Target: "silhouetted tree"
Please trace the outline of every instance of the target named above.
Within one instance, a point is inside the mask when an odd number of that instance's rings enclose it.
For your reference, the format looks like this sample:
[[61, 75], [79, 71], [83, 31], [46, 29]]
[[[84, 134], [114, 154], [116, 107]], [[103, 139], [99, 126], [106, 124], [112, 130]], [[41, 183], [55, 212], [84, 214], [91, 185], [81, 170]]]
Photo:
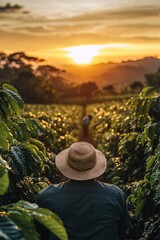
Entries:
[[4, 53], [0, 53], [0, 84], [5, 82], [14, 85], [22, 96], [25, 102], [32, 103], [53, 103], [56, 98], [62, 95], [66, 88], [66, 84], [65, 79], [60, 75], [66, 71], [54, 67], [54, 66], [42, 64], [45, 60], [34, 57], [26, 55], [24, 52], [18, 52], [8, 55]]
[[107, 94], [115, 94], [115, 87], [114, 89], [113, 85], [108, 85], [104, 87], [103, 88]]
[[75, 83], [69, 83], [65, 85], [65, 92], [64, 90], [61, 96], [65, 98], [79, 97], [80, 91], [80, 85], [79, 85]]
[[158, 68], [157, 72], [154, 74], [147, 74], [145, 75], [146, 81], [148, 86], [156, 87], [160, 87], [160, 68]]
[[39, 103], [43, 101], [42, 96], [42, 90], [40, 89], [39, 80], [35, 75], [32, 70], [32, 69], [26, 66], [20, 68], [18, 73], [17, 76], [12, 83], [18, 90], [20, 94], [23, 98], [25, 102], [30, 103]]
[[91, 82], [86, 82], [81, 84], [79, 89], [80, 91], [79, 95], [82, 96], [86, 97], [86, 98], [88, 101], [90, 97], [93, 96], [94, 93], [98, 88], [95, 82], [89, 81]]
[[136, 81], [131, 84], [130, 85], [130, 89], [135, 92], [140, 92], [143, 88], [143, 84], [141, 82], [137, 81]]

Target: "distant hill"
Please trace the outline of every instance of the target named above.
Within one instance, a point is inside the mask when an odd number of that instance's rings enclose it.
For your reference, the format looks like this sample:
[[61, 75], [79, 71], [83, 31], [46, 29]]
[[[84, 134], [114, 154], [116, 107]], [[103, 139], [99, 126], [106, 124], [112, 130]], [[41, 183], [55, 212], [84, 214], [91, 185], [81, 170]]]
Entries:
[[123, 65], [137, 66], [141, 66], [149, 69], [153, 72], [155, 72], [156, 71], [159, 66], [160, 68], [160, 59], [155, 57], [145, 57], [147, 58], [140, 59], [133, 61], [134, 60], [124, 61], [120, 64]]
[[110, 84], [115, 85], [129, 85], [135, 81], [139, 81], [145, 84], [145, 79], [144, 75], [151, 72], [150, 71], [148, 68], [147, 68], [140, 66], [126, 65], [122, 65], [120, 64], [108, 70], [107, 71], [100, 75], [95, 78], [95, 80], [100, 87], [105, 86]]
[[132, 60], [124, 61], [120, 63], [111, 63], [113, 62], [96, 64], [94, 65], [82, 66], [76, 65], [78, 66], [66, 66], [67, 73], [66, 78], [73, 82], [80, 83], [86, 81], [95, 81], [99, 87], [101, 87], [112, 84], [115, 85], [128, 85], [135, 81], [139, 81], [145, 84], [145, 79], [144, 75], [150, 73], [155, 73], [160, 65], [160, 59], [155, 57], [147, 57], [145, 58], [136, 60]]

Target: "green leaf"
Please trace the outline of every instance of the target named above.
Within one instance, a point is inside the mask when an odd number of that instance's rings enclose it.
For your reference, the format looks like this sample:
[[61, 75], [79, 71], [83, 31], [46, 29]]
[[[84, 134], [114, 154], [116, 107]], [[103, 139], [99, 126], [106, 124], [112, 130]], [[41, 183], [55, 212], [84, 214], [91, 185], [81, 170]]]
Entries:
[[158, 187], [156, 191], [155, 197], [160, 203], [160, 187]]
[[141, 143], [143, 147], [147, 139], [146, 136], [146, 132], [143, 132], [141, 135]]
[[28, 142], [24, 142], [22, 145], [31, 155], [35, 163], [39, 164], [39, 166], [41, 165], [42, 161], [46, 160], [45, 159], [45, 156], [42, 151], [40, 151], [38, 147], [35, 145], [31, 144]]
[[156, 150], [155, 148], [155, 152], [154, 152], [157, 157], [160, 158], [160, 144], [158, 144]]
[[41, 134], [42, 136], [42, 130], [43, 132], [40, 121], [38, 119], [32, 118], [28, 118], [30, 119], [26, 119], [26, 123], [29, 128], [31, 132], [31, 136], [34, 138], [36, 138], [40, 136]]
[[23, 211], [23, 212], [18, 211], [14, 210], [16, 211], [9, 212], [9, 217], [22, 231], [26, 240], [30, 240], [32, 235], [32, 240], [38, 240], [37, 233], [34, 225], [33, 222], [32, 218], [27, 212]]
[[146, 87], [148, 88], [144, 88], [141, 92], [139, 96], [141, 97], [139, 98], [144, 98], [149, 96], [149, 94], [151, 94], [154, 90], [155, 92], [155, 88], [151, 87]]
[[43, 143], [36, 139], [32, 138], [31, 137], [30, 142], [31, 144], [36, 145], [45, 155], [46, 153], [46, 149]]
[[21, 129], [21, 135], [23, 140], [27, 141], [31, 138], [31, 134], [30, 130], [26, 124], [27, 123], [21, 120], [21, 123], [20, 121], [19, 125]]
[[19, 174], [19, 178], [21, 179], [25, 176], [27, 175], [27, 166], [25, 158], [21, 149], [19, 146], [11, 146], [10, 151], [12, 160], [14, 163], [17, 169]]
[[23, 147], [34, 155], [37, 156], [37, 150], [38, 148], [34, 145], [33, 145], [28, 142], [25, 142], [21, 145], [23, 145]]
[[36, 221], [40, 222], [43, 225], [54, 234], [60, 239], [62, 240], [66, 240], [68, 239], [67, 234], [62, 221], [58, 216], [49, 210], [48, 209], [38, 208], [37, 210], [33, 211], [32, 215]]
[[10, 107], [7, 101], [2, 97], [0, 97], [0, 105], [1, 113], [2, 111], [6, 119], [10, 116], [12, 116], [12, 111], [11, 113]]
[[140, 215], [145, 204], [145, 199], [140, 199], [142, 200], [138, 202], [136, 206], [136, 211], [135, 212], [136, 216], [139, 216]]
[[24, 107], [24, 102], [18, 92], [16, 88], [15, 89], [12, 85], [6, 84], [2, 84], [2, 88], [8, 92], [17, 102], [19, 106], [20, 109], [23, 109]]
[[10, 240], [12, 239], [8, 237], [4, 231], [0, 230], [0, 239], [3, 240]]
[[25, 201], [21, 200], [23, 201], [19, 201], [17, 204], [17, 206], [23, 209], [32, 210], [34, 210], [38, 208], [38, 205], [34, 203], [32, 203]]
[[14, 98], [16, 102], [17, 102], [20, 109], [23, 109], [24, 107], [24, 102], [20, 96], [16, 93], [10, 90], [6, 89], [6, 90], [12, 97], [13, 98]]
[[143, 100], [139, 99], [139, 100], [136, 107], [136, 115], [138, 118], [140, 114], [141, 116], [142, 111], [142, 108]]
[[1, 155], [0, 156], [0, 165], [6, 169], [8, 170], [12, 170], [11, 169], [7, 161], [3, 159]]
[[8, 172], [0, 163], [0, 195], [1, 195], [5, 194], [8, 188], [9, 184]]
[[10, 146], [8, 139], [10, 136], [10, 132], [8, 128], [4, 122], [0, 120], [0, 150], [5, 151], [3, 150], [8, 151], [9, 149], [9, 144]]
[[5, 99], [7, 101], [10, 106], [11, 110], [17, 114], [18, 115], [23, 107], [24, 105], [24, 103], [22, 99], [15, 93], [9, 90], [1, 89], [0, 92], [2, 92]]
[[18, 93], [18, 92], [16, 88], [15, 88], [11, 85], [5, 83], [3, 84], [2, 85], [3, 90], [4, 89], [8, 89], [16, 93], [17, 95]]
[[139, 97], [133, 97], [128, 100], [128, 104], [131, 108], [135, 108], [137, 105], [139, 101]]
[[156, 158], [156, 156], [152, 155], [147, 159], [146, 166], [146, 171], [148, 172], [152, 166]]
[[3, 240], [25, 240], [25, 239], [22, 232], [9, 218], [5, 217], [0, 217], [0, 239]]
[[30, 174], [28, 175], [34, 174], [34, 176], [38, 176], [37, 175], [39, 176], [41, 171], [41, 159], [37, 156], [31, 152], [22, 145], [22, 147], [21, 148], [25, 158], [27, 169], [27, 174]]
[[39, 208], [37, 204], [32, 204], [25, 201], [20, 201], [15, 204], [10, 204], [6, 206], [2, 206], [1, 209], [5, 211], [9, 214], [9, 218], [11, 218], [14, 223], [22, 230], [26, 239], [26, 240], [30, 240], [30, 236], [32, 236], [32, 240], [37, 240], [37, 237], [33, 222], [33, 218], [34, 219], [39, 222], [43, 225], [49, 230], [62, 240], [68, 240], [67, 234], [62, 221], [58, 216], [49, 210], [47, 209]]

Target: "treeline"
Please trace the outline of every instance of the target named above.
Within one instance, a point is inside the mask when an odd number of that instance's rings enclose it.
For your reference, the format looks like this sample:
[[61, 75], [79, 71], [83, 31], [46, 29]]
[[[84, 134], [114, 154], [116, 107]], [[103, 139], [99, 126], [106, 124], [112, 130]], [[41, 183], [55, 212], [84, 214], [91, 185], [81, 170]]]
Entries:
[[53, 103], [57, 103], [61, 98], [81, 96], [85, 96], [90, 97], [94, 91], [98, 89], [97, 85], [93, 82], [84, 83], [79, 85], [76, 85], [68, 82], [63, 76], [65, 70], [57, 68], [51, 65], [46, 65], [44, 60], [34, 57], [26, 55], [24, 52], [17, 52], [9, 55], [4, 53], [0, 53], [0, 84], [7, 83], [12, 85], [17, 88], [20, 94], [23, 98], [26, 103], [44, 103], [48, 104]]

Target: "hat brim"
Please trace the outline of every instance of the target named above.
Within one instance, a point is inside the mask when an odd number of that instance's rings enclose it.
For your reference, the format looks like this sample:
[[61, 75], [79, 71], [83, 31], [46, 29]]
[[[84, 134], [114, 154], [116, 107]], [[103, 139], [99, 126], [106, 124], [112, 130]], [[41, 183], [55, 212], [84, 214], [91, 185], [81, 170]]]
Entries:
[[66, 149], [62, 151], [56, 156], [55, 161], [56, 166], [62, 174], [66, 177], [70, 179], [84, 181], [82, 180], [87, 180], [96, 178], [100, 176], [105, 172], [107, 165], [107, 161], [103, 153], [96, 149], [95, 149], [97, 160], [95, 165], [92, 169], [85, 171], [78, 171], [71, 168], [67, 161], [68, 158], [69, 148]]

